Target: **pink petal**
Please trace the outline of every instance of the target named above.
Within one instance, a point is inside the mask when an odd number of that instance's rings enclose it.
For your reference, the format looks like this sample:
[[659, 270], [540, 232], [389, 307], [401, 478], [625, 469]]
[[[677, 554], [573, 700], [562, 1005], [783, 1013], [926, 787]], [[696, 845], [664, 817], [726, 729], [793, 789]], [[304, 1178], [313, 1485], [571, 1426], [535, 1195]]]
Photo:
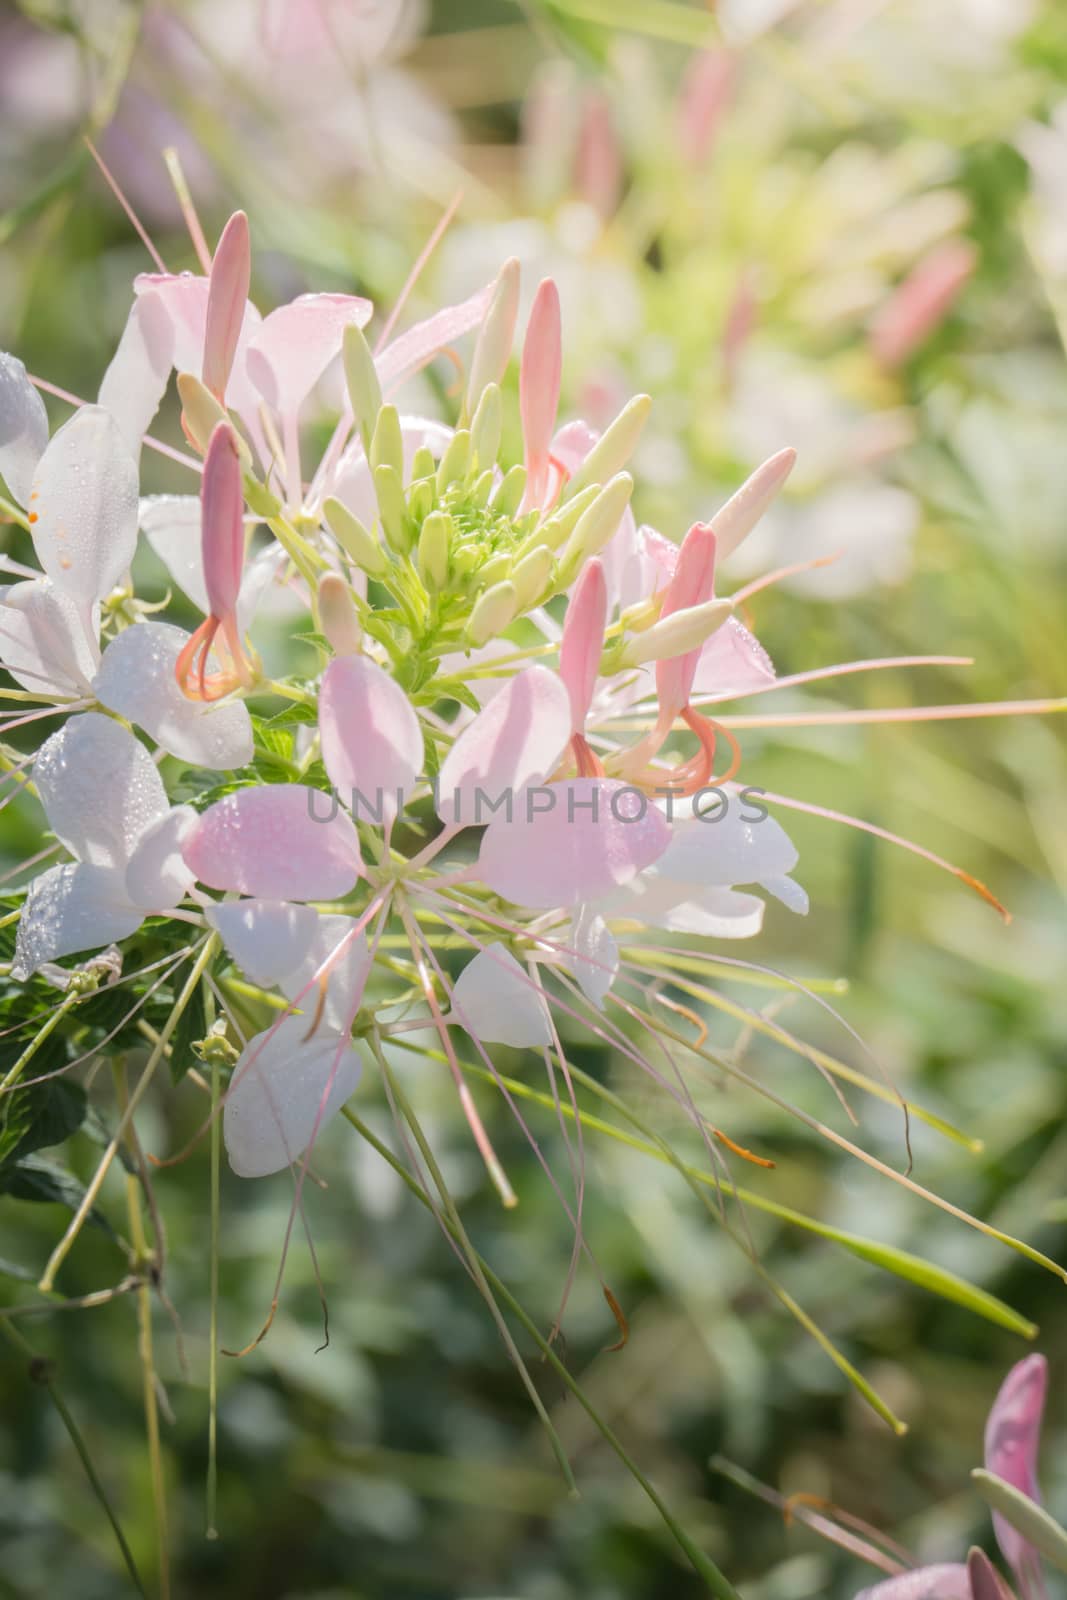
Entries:
[[710, 155], [717, 132], [729, 105], [737, 75], [737, 59], [726, 49], [715, 49], [695, 55], [684, 76], [677, 106], [678, 136], [683, 158], [695, 164], [705, 163]]
[[976, 1547], [970, 1550], [967, 1564], [973, 1600], [1013, 1600], [1009, 1590], [984, 1552]]
[[608, 600], [603, 564], [595, 558], [588, 562], [571, 595], [564, 622], [560, 654], [560, 675], [570, 696], [572, 732], [582, 734], [595, 688], [603, 648]]
[[700, 653], [691, 689], [692, 698], [704, 695], [742, 695], [761, 688], [774, 681], [776, 674], [769, 656], [752, 633], [735, 617], [730, 617], [707, 641]]
[[446, 308], [412, 327], [391, 342], [375, 361], [383, 394], [387, 395], [426, 366], [456, 339], [478, 327], [484, 319], [496, 286], [494, 281], [457, 306]]
[[252, 1037], [237, 1063], [224, 1104], [223, 1133], [231, 1168], [240, 1176], [248, 1178], [269, 1175], [294, 1163], [356, 1089], [361, 1073], [360, 1058], [348, 1043], [337, 1035], [323, 1030], [307, 1040], [307, 1016], [298, 1015], [285, 1018], [275, 1029]]
[[972, 1600], [972, 1592], [967, 1568], [959, 1564], [944, 1564], [927, 1567], [891, 1578], [864, 1590], [855, 1596], [855, 1600]]
[[541, 782], [553, 773], [570, 738], [571, 716], [569, 694], [559, 678], [543, 666], [533, 666], [517, 674], [490, 701], [458, 737], [440, 769], [436, 810], [443, 821], [470, 825], [489, 819], [497, 802], [519, 804], [518, 791], [527, 785]]
[[319, 698], [319, 722], [324, 766], [343, 804], [367, 820], [391, 820], [397, 815], [421, 770], [424, 751], [423, 736], [417, 716], [407, 696], [391, 676], [366, 656], [347, 656], [332, 661], [323, 678]]
[[212, 262], [206, 308], [202, 376], [204, 384], [221, 402], [224, 398], [238, 345], [249, 291], [251, 267], [251, 251], [247, 216], [241, 210], [232, 215], [223, 231]]
[[779, 493], [796, 462], [796, 451], [788, 446], [763, 462], [748, 478], [712, 519], [711, 526], [716, 536], [719, 560], [725, 560], [734, 552], [760, 520]]
[[174, 327], [162, 296], [149, 291], [135, 299], [118, 346], [100, 386], [98, 402], [115, 417], [128, 447], [135, 460], [139, 457], [143, 438], [157, 412], [167, 386], [172, 366], [174, 347]]
[[[1032, 1354], [1014, 1366], [1005, 1379], [992, 1405], [985, 1428], [984, 1463], [986, 1468], [1033, 1500], [1041, 1502], [1036, 1472], [1042, 1420], [1048, 1381], [1048, 1366], [1044, 1355]], [[1023, 1579], [1039, 1560], [1034, 1547], [1001, 1516], [995, 1513], [993, 1519], [997, 1541], [1005, 1558]]]
[[372, 302], [360, 297], [342, 294], [312, 293], [303, 295], [270, 313], [250, 340], [246, 357], [248, 374], [269, 404], [284, 414], [295, 414], [333, 359], [340, 354], [344, 328], [351, 324], [364, 328], [373, 314]]
[[138, 472], [119, 427], [109, 412], [98, 406], [83, 406], [57, 431], [38, 462], [28, 503], [34, 544], [42, 568], [55, 585], [80, 605], [87, 616], [91, 603], [106, 596], [126, 573], [136, 548], [138, 511]]
[[203, 571], [211, 614], [220, 620], [233, 615], [240, 589], [245, 549], [243, 514], [244, 507], [242, 476], [235, 431], [229, 422], [220, 421], [213, 431], [205, 458], [201, 489]]
[[219, 890], [231, 890], [266, 899], [331, 900], [343, 898], [355, 885], [361, 873], [359, 842], [354, 825], [345, 813], [333, 810], [332, 798], [297, 783], [242, 789], [213, 804], [199, 819], [182, 849], [187, 864], [201, 882]]
[[40, 395], [28, 377], [23, 363], [10, 354], [0, 352], [0, 474], [15, 500], [22, 505], [26, 504], [37, 464], [48, 443], [49, 433], [47, 413]]
[[670, 825], [646, 797], [623, 783], [610, 780], [578, 779], [525, 790], [515, 796], [511, 819], [504, 815], [491, 822], [484, 835], [479, 860], [479, 875], [488, 886], [517, 905], [539, 908], [578, 905], [598, 898], [627, 883], [662, 854], [670, 840]]
[[528, 505], [539, 505], [544, 495], [549, 461], [549, 449], [559, 404], [562, 358], [559, 292], [551, 279], [544, 279], [539, 287], [531, 310], [520, 368], [520, 403], [528, 480], [526, 495]]

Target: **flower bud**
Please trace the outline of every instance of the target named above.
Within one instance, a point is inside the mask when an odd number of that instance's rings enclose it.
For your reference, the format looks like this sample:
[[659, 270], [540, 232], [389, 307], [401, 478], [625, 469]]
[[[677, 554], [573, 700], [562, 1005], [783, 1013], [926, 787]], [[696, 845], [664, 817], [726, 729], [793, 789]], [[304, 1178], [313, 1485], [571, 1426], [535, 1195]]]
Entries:
[[596, 484], [604, 483], [627, 466], [639, 440], [652, 407], [652, 401], [648, 395], [642, 394], [631, 399], [593, 447], [566, 487], [565, 492], [567, 500], [591, 483]]
[[466, 476], [470, 455], [470, 434], [468, 430], [459, 430], [453, 434], [437, 469], [437, 489], [440, 494], [453, 483], [462, 481]]
[[[206, 450], [217, 423], [230, 421], [228, 413], [202, 381], [190, 373], [179, 373], [177, 385], [182, 405], [182, 424], [186, 435], [203, 454]], [[245, 441], [235, 432], [238, 453], [243, 467], [251, 467], [251, 454]]]
[[373, 432], [382, 401], [381, 389], [372, 353], [362, 330], [353, 323], [345, 326], [342, 345], [342, 359], [346, 385], [354, 416], [362, 438], [365, 451], [369, 453]]
[[467, 416], [475, 411], [488, 385], [500, 382], [510, 360], [518, 311], [520, 270], [518, 261], [512, 257], [501, 269], [486, 316], [478, 335], [471, 361], [465, 408]]
[[437, 467], [437, 463], [431, 449], [426, 445], [420, 445], [415, 452], [412, 467], [412, 481], [417, 482], [424, 479], [431, 480], [435, 478]]
[[503, 478], [493, 498], [493, 508], [503, 516], [512, 517], [516, 515], [522, 502], [525, 491], [527, 478], [525, 468], [519, 463], [510, 468]]
[[248, 220], [244, 212], [238, 211], [231, 216], [220, 238], [211, 266], [205, 325], [202, 378], [207, 389], [221, 402], [224, 397], [236, 353], [248, 298], [251, 264]]
[[405, 523], [406, 517], [406, 504], [400, 475], [391, 464], [383, 464], [373, 468], [373, 478], [378, 504], [380, 521], [387, 540], [398, 553], [405, 554], [409, 546]]
[[481, 595], [473, 608], [467, 629], [468, 642], [475, 647], [479, 647], [498, 635], [510, 624], [517, 612], [518, 599], [515, 587], [512, 583], [504, 581], [496, 584]]
[[318, 605], [321, 630], [336, 655], [351, 655], [360, 652], [362, 634], [358, 614], [350, 587], [337, 573], [326, 573], [320, 578], [318, 588]]
[[441, 591], [447, 583], [451, 542], [453, 530], [452, 518], [446, 513], [435, 511], [425, 518], [419, 535], [417, 557], [418, 570], [425, 586], [431, 592]]
[[369, 456], [372, 469], [385, 465], [394, 469], [403, 484], [404, 462], [403, 442], [397, 408], [390, 404], [380, 408], [371, 441]]
[[359, 568], [372, 577], [379, 577], [388, 570], [389, 560], [374, 536], [344, 503], [335, 497], [329, 497], [324, 504], [324, 512], [328, 525], [344, 551]]
[[495, 465], [501, 444], [503, 417], [500, 387], [495, 383], [491, 383], [484, 389], [470, 428], [472, 465], [475, 471], [482, 472]]
[[732, 554], [761, 519], [786, 481], [796, 460], [796, 449], [786, 447], [760, 465], [711, 519], [710, 526], [716, 537], [719, 560]]
[[630, 500], [633, 488], [633, 480], [628, 473], [620, 473], [598, 492], [595, 498], [579, 518], [561, 556], [561, 579], [565, 585], [576, 575], [585, 561], [602, 550], [615, 534]]
[[612, 671], [619, 671], [653, 661], [670, 660], [700, 649], [707, 640], [731, 615], [733, 608], [729, 600], [710, 600], [701, 604], [677, 610], [635, 637], [627, 639], [621, 651], [613, 660]]
[[526, 611], [539, 601], [549, 583], [554, 563], [553, 553], [546, 545], [538, 545], [512, 567], [511, 580], [517, 592], [519, 611]]

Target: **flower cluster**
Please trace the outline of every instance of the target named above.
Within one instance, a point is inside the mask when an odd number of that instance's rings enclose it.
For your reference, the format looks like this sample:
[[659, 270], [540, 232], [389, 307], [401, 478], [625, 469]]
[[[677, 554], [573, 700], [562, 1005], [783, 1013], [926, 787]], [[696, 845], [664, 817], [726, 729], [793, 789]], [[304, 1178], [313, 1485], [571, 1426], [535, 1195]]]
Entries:
[[[650, 1023], [620, 991], [648, 970], [620, 948], [620, 929], [734, 940], [760, 931], [767, 895], [804, 914], [794, 847], [767, 804], [801, 804], [739, 787], [740, 747], [720, 704], [786, 686], [742, 617], [745, 601], [777, 573], [724, 598], [717, 573], [771, 505], [794, 463], [782, 447], [717, 512], [675, 542], [634, 519], [628, 467], [652, 403], [639, 395], [600, 434], [579, 419], [559, 424], [562, 327], [555, 283], [540, 283], [523, 333], [518, 390], [522, 448], [511, 453], [501, 382], [513, 354], [520, 297], [516, 262], [467, 300], [393, 336], [394, 316], [373, 351], [365, 336], [374, 308], [360, 296], [308, 293], [262, 317], [252, 302], [248, 221], [238, 212], [225, 227], [207, 274], [144, 275], [97, 403], [81, 405], [51, 439], [39, 392], [13, 356], [0, 366], [0, 460], [12, 519], [28, 533], [41, 571], [4, 559], [14, 577], [0, 604], [0, 658], [28, 706], [8, 727], [62, 719], [34, 756], [11, 759], [9, 781], [36, 794], [64, 859], [32, 879], [21, 911], [12, 977], [69, 982], [56, 962], [128, 938], [152, 915], [188, 925], [208, 962], [221, 945], [257, 992], [280, 991], [281, 1016], [240, 1045], [225, 1101], [224, 1132], [232, 1167], [248, 1177], [277, 1171], [307, 1152], [358, 1081], [360, 1038], [376, 1052], [390, 1033], [434, 1031], [489, 1171], [507, 1202], [513, 1195], [467, 1091], [451, 1032], [462, 1029], [495, 1079], [489, 1044], [535, 1049], [567, 1071], [558, 1020], [580, 1023], [663, 1077], [604, 1010], [610, 995], [630, 1022]], [[304, 612], [323, 670], [311, 678], [270, 671], [255, 640], [269, 592]], [[136, 593], [130, 575], [140, 533], [205, 620], [190, 634]], [[393, 396], [445, 352], [461, 370], [455, 424], [399, 410]], [[200, 495], [138, 498], [138, 456], [145, 440], [200, 474]], [[189, 456], [148, 435], [174, 372]], [[466, 946], [473, 956], [453, 982], [432, 934]], [[309, 429], [339, 395], [318, 461], [308, 462]], [[802, 681], [888, 665], [876, 660], [830, 667]], [[475, 335], [465, 363], [456, 346]]]

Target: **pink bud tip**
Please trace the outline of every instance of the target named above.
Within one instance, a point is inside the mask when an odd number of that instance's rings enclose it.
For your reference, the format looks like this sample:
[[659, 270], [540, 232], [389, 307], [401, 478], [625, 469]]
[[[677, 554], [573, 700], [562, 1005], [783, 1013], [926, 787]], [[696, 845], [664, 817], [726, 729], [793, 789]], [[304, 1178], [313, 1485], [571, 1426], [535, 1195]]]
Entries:
[[719, 127], [730, 102], [737, 74], [737, 62], [727, 50], [715, 50], [702, 53], [695, 57], [684, 78], [677, 106], [678, 139], [683, 157], [694, 165], [708, 160]]
[[[660, 618], [664, 619], [679, 610], [703, 604], [713, 597], [717, 540], [712, 524], [696, 523], [689, 530], [679, 549], [675, 571], [666, 589], [660, 611]], [[657, 662], [656, 679], [661, 716], [673, 718], [683, 711], [688, 704], [701, 652], [699, 647], [683, 656]]]
[[212, 433], [205, 458], [201, 489], [201, 534], [205, 584], [212, 616], [221, 621], [233, 615], [240, 588], [244, 558], [243, 493], [237, 437], [230, 422], [220, 421]]
[[607, 586], [603, 566], [599, 559], [594, 558], [587, 563], [573, 592], [566, 613], [560, 650], [560, 674], [570, 697], [573, 734], [582, 734], [594, 691], [603, 648], [608, 606]]
[[560, 303], [556, 285], [550, 278], [540, 284], [531, 310], [520, 368], [520, 405], [525, 447], [525, 463], [528, 476], [526, 501], [529, 506], [540, 505], [546, 486], [550, 456], [550, 445], [558, 409], [562, 364]]
[[968, 240], [952, 239], [938, 246], [919, 262], [881, 308], [872, 326], [870, 338], [872, 352], [883, 365], [893, 368], [901, 365], [944, 321], [973, 273], [977, 262], [977, 250]]
[[210, 273], [202, 375], [204, 384], [222, 404], [236, 352], [249, 292], [251, 265], [249, 229], [246, 213], [239, 211], [231, 216], [222, 234], [214, 256]]

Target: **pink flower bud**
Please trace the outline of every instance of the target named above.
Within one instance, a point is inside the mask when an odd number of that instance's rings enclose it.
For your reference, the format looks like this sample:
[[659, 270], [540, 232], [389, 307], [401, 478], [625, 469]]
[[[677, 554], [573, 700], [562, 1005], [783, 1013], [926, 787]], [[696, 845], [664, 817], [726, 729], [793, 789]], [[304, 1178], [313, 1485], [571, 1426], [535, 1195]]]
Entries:
[[[680, 548], [674, 574], [665, 592], [660, 612], [661, 621], [679, 610], [702, 605], [713, 597], [716, 553], [716, 537], [711, 524], [696, 523], [691, 527]], [[656, 670], [657, 691], [662, 717], [677, 715], [687, 707], [700, 655], [700, 646], [685, 655], [658, 663]]]
[[244, 559], [243, 492], [237, 438], [232, 424], [220, 420], [212, 433], [205, 458], [201, 489], [201, 534], [205, 584], [212, 615], [221, 621], [234, 613], [240, 588]]
[[561, 323], [558, 291], [552, 279], [545, 279], [539, 286], [530, 315], [520, 368], [520, 406], [523, 428], [527, 475], [526, 505], [531, 507], [540, 505], [546, 489], [550, 459], [550, 445], [557, 415], [561, 377]]
[[881, 308], [871, 328], [870, 341], [873, 354], [884, 365], [891, 368], [901, 366], [944, 321], [975, 269], [977, 258], [976, 248], [968, 241], [956, 238], [939, 245], [918, 263]]
[[573, 591], [566, 613], [560, 650], [560, 673], [570, 698], [573, 734], [582, 734], [594, 691], [603, 647], [608, 605], [606, 580], [602, 563], [594, 558], [587, 563]]
[[251, 266], [248, 220], [245, 212], [239, 211], [231, 216], [221, 236], [211, 267], [207, 308], [202, 375], [205, 386], [222, 402], [233, 365], [248, 298]]

